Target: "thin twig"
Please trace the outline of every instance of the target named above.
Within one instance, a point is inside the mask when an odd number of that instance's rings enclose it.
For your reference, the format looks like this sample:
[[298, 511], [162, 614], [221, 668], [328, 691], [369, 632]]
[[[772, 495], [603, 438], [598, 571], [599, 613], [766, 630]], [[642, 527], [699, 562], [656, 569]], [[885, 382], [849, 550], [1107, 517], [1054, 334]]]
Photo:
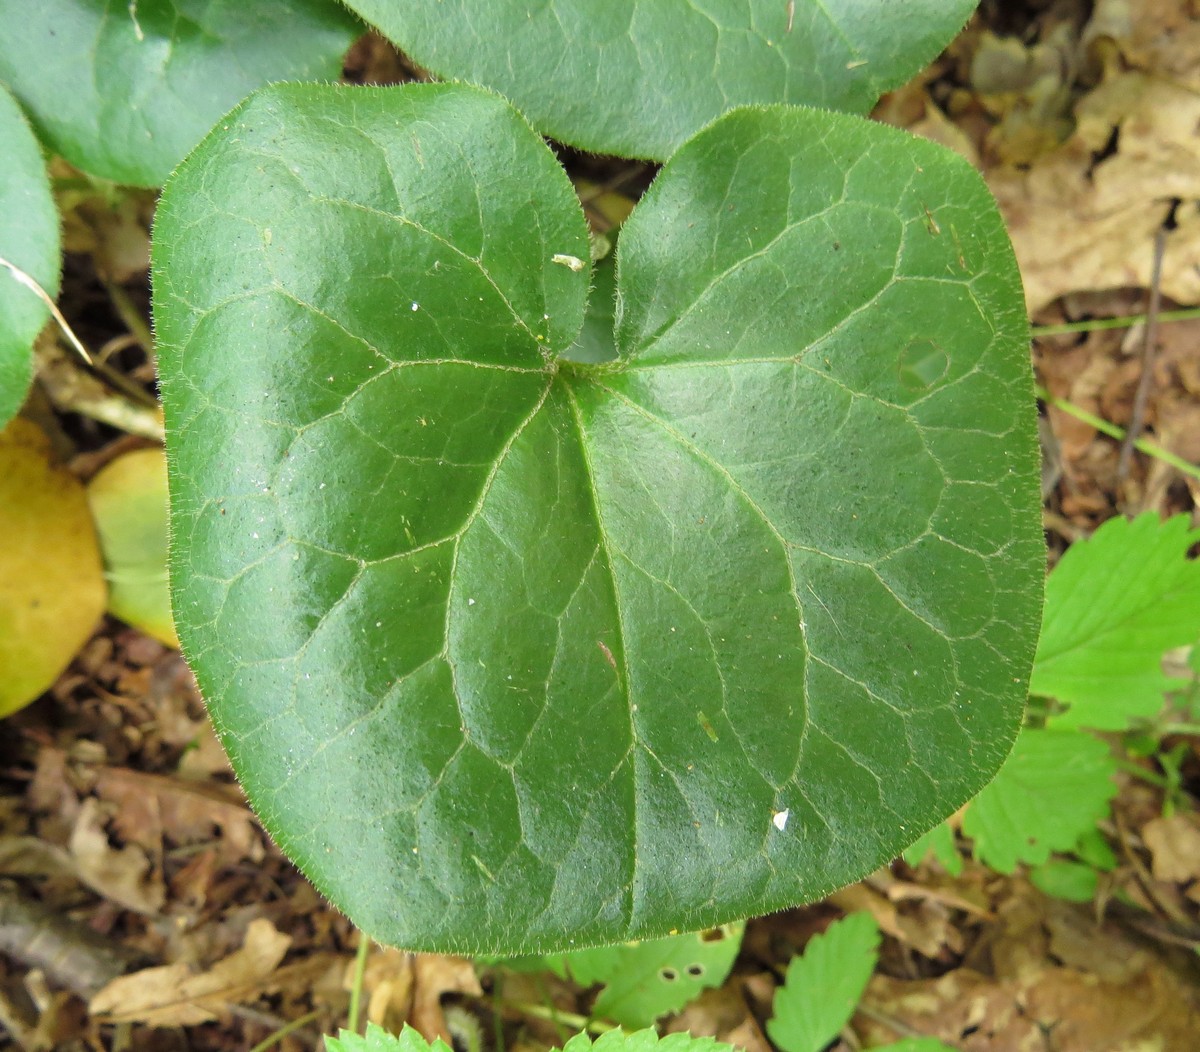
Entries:
[[137, 954], [22, 893], [15, 884], [0, 883], [0, 952], [28, 966], [41, 968], [53, 981], [84, 997], [90, 996], [114, 979], [128, 971], [137, 958]]
[[1158, 319], [1161, 306], [1161, 275], [1168, 231], [1160, 227], [1155, 239], [1151, 286], [1151, 295], [1144, 334], [1142, 357], [1142, 370], [1135, 396], [1129, 426], [1121, 447], [1117, 470], [1117, 481], [1123, 481], [1128, 474], [1132, 452], [1143, 428], [1145, 412], [1152, 380], [1157, 337]]
[[288, 1035], [302, 1028], [319, 1017], [319, 1011], [313, 1011], [289, 1022], [278, 1028], [266, 1038], [251, 1048], [249, 1052], [265, 1052], [279, 1042]]
[[614, 1025], [573, 1013], [563, 1011], [537, 1004], [507, 1001], [505, 1007], [520, 1014], [550, 1021], [560, 1021], [578, 1030], [587, 1030], [598, 1035], [617, 1029]]
[[[930, 1040], [929, 1036], [916, 1029], [899, 1019], [864, 1003], [860, 1003], [856, 1006], [855, 1011], [877, 1023], [887, 1027], [902, 1037], [911, 1040]], [[944, 1046], [951, 1048], [955, 1046]]]
[[[247, 1005], [231, 1004], [227, 1009], [232, 1016], [271, 1031], [270, 1039], [275, 1038], [289, 1023], [272, 1013], [260, 1010]], [[306, 1029], [306, 1023], [313, 1021], [306, 1016], [304, 1024], [291, 1028], [288, 1033], [314, 1050], [322, 1039], [310, 1029]]]
[[5, 258], [0, 257], [0, 265], [8, 269], [18, 283], [30, 289], [45, 305], [75, 351], [89, 367], [95, 365], [92, 357], [72, 329], [52, 298], [35, 278]]
[[[1148, 316], [1144, 314], [1132, 315], [1032, 327], [1031, 334], [1035, 339], [1053, 336], [1128, 328], [1144, 323]], [[1170, 322], [1194, 320], [1200, 319], [1200, 306], [1168, 311], [1161, 311], [1158, 316], [1159, 322]]]
[[104, 286], [120, 318], [136, 341], [148, 355], [154, 354], [154, 341], [151, 329], [143, 315], [124, 288], [114, 282], [104, 281]]
[[[1126, 435], [1125, 430], [1066, 400], [1051, 394], [1046, 388], [1039, 385], [1036, 389], [1038, 398], [1070, 415], [1112, 438], [1119, 441], [1124, 439]], [[1134, 443], [1134, 448], [1160, 460], [1184, 474], [1200, 479], [1200, 468], [1147, 439], [1138, 438]]]
[[111, 387], [125, 395], [134, 402], [153, 409], [157, 408], [157, 400], [138, 385], [133, 383], [101, 362], [97, 362], [78, 337], [52, 298], [34, 277], [1, 256], [0, 265], [8, 269], [18, 283], [30, 289], [44, 303], [66, 340], [92, 373]]
[[1162, 916], [1186, 928], [1188, 921], [1171, 900], [1160, 893], [1154, 878], [1134, 849], [1131, 836], [1119, 809], [1113, 808], [1113, 817], [1116, 825], [1121, 852], [1132, 869], [1134, 878], [1145, 895]]

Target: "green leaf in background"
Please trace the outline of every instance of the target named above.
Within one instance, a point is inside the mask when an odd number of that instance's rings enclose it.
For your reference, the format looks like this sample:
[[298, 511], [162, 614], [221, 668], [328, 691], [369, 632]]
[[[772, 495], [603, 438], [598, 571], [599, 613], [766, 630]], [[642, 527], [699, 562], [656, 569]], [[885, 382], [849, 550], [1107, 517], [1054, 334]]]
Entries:
[[[60, 269], [59, 222], [40, 148], [15, 99], [0, 85], [0, 256], [39, 284], [52, 298], [57, 296]], [[0, 265], [0, 430], [13, 417], [25, 399], [32, 375], [32, 342], [50, 314], [40, 298], [7, 267]]]
[[1108, 841], [1098, 828], [1093, 827], [1083, 833], [1073, 848], [1072, 853], [1085, 862], [1093, 869], [1104, 872], [1110, 872], [1117, 867], [1119, 860]]
[[1109, 801], [1117, 790], [1112, 778], [1117, 768], [1105, 743], [1085, 733], [1072, 730], [1027, 728], [1020, 734], [1011, 756], [994, 780], [972, 802], [963, 817], [963, 833], [973, 838], [976, 857], [1000, 873], [1013, 873], [1018, 863], [1044, 864], [1053, 851], [1067, 852], [1108, 813]]
[[1045, 894], [1071, 902], [1089, 902], [1094, 899], [1099, 881], [1097, 870], [1085, 863], [1061, 859], [1052, 859], [1032, 869], [1029, 874], [1031, 882]]
[[1052, 726], [1121, 730], [1159, 713], [1164, 692], [1178, 685], [1161, 671], [1165, 651], [1194, 642], [1200, 632], [1200, 562], [1186, 558], [1189, 547], [1200, 540], [1200, 530], [1193, 529], [1186, 514], [1161, 522], [1155, 513], [1146, 513], [1131, 521], [1118, 517], [1103, 524], [1090, 539], [1070, 545], [1047, 581], [1044, 623], [1030, 688], [1033, 694], [1051, 697], [1071, 706], [1051, 719]]
[[868, 912], [855, 912], [834, 923], [822, 934], [812, 937], [802, 953], [789, 962], [784, 985], [775, 990], [772, 1018], [767, 1022], [767, 1031], [773, 1043], [783, 1052], [820, 1052], [832, 1041], [851, 1018], [877, 963], [880, 935], [878, 925]]
[[615, 1029], [595, 1039], [585, 1032], [575, 1035], [564, 1044], [563, 1052], [734, 1052], [733, 1047], [709, 1037], [694, 1037], [686, 1033], [674, 1033], [661, 1037], [651, 1028], [630, 1033]]
[[362, 26], [334, 0], [259, 0], [235, 4], [217, 0], [0, 0], [0, 77], [25, 106], [44, 141], [79, 169], [116, 182], [142, 186], [160, 186], [174, 167], [221, 116], [256, 87], [278, 80], [337, 79], [343, 56]]
[[327, 1052], [454, 1052], [445, 1042], [439, 1039], [429, 1043], [416, 1029], [406, 1025], [398, 1036], [373, 1023], [368, 1023], [364, 1036], [343, 1029], [337, 1038], [327, 1035], [323, 1038]]
[[504, 94], [545, 134], [591, 151], [664, 159], [701, 126], [739, 104], [791, 102], [866, 114], [883, 92], [899, 86], [930, 62], [966, 23], [978, 0], [910, 0], [902, 5], [873, 0], [723, 0], [605, 0], [558, 0], [553, 4], [532, 4], [525, 0], [490, 0], [484, 20], [469, 0], [348, 0], [348, 4], [423, 65], [443, 76], [483, 84]]
[[[709, 1037], [694, 1037], [685, 1033], [676, 1033], [661, 1037], [653, 1030], [647, 1029], [631, 1033], [613, 1030], [593, 1040], [586, 1032], [575, 1035], [564, 1044], [564, 1052], [734, 1052], [731, 1046]], [[364, 1036], [343, 1030], [337, 1038], [325, 1036], [327, 1052], [452, 1052], [441, 1039], [429, 1043], [413, 1028], [406, 1025], [400, 1035], [393, 1035], [375, 1024], [369, 1022]]]
[[632, 1028], [652, 1026], [659, 1017], [680, 1010], [698, 996], [703, 989], [721, 986], [729, 974], [740, 948], [744, 926], [740, 923], [703, 932], [669, 936], [663, 939], [584, 950], [564, 955], [551, 962], [560, 975], [564, 968], [580, 986], [605, 984], [592, 1009], [592, 1016]]
[[959, 877], [964, 867], [964, 860], [958, 850], [954, 832], [948, 822], [942, 822], [933, 828], [903, 852], [903, 857], [909, 865], [916, 866], [923, 862], [931, 854], [951, 876]]
[[88, 501], [95, 521], [109, 587], [109, 612], [172, 647], [179, 646], [172, 620], [167, 581], [167, 472], [163, 449], [156, 447], [127, 452], [107, 464], [88, 484]]
[[858, 118], [787, 107], [735, 111], [698, 135], [671, 160], [624, 227], [618, 244], [617, 361], [596, 366], [561, 360], [581, 329], [588, 286], [586, 223], [565, 173], [530, 127], [499, 97], [459, 85], [351, 89], [285, 85], [254, 95], [187, 160], [166, 190], [155, 227], [155, 295], [171, 472], [173, 604], [178, 630], [236, 770], [267, 827], [319, 888], [377, 940], [406, 947], [511, 954], [555, 951], [701, 929], [821, 896], [879, 866], [976, 792], [1001, 764], [1019, 725], [1044, 577], [1033, 400], [1021, 287], [999, 215], [978, 175], [948, 150]]

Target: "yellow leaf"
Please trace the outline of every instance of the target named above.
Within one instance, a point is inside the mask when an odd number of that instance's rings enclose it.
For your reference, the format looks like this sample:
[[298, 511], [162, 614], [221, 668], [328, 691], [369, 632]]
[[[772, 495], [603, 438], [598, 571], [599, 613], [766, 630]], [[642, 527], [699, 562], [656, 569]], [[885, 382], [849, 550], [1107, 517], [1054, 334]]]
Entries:
[[88, 498], [94, 515], [109, 584], [109, 608], [111, 613], [169, 646], [178, 648], [170, 607], [167, 577], [167, 477], [165, 456], [161, 447], [134, 450], [110, 462], [94, 477], [88, 488]]
[[71, 473], [51, 461], [48, 439], [36, 425], [17, 417], [0, 434], [0, 605], [0, 716], [7, 715], [29, 703], [49, 688], [93, 631], [105, 608], [105, 586], [98, 547], [83, 486]]

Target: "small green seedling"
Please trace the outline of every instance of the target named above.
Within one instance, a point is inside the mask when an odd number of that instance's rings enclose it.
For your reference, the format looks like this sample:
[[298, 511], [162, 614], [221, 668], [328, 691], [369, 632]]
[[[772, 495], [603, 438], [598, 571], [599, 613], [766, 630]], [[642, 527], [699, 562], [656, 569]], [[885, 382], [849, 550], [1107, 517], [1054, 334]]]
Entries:
[[[781, 1052], [820, 1052], [832, 1043], [852, 1017], [877, 963], [880, 938], [878, 926], [869, 913], [857, 912], [833, 923], [825, 932], [812, 938], [802, 954], [792, 959], [788, 967], [785, 982], [775, 993], [773, 1017], [768, 1021], [767, 1030], [772, 1041]], [[940, 1041], [932, 1038], [912, 1038], [879, 1048], [879, 1052], [954, 1052]]]

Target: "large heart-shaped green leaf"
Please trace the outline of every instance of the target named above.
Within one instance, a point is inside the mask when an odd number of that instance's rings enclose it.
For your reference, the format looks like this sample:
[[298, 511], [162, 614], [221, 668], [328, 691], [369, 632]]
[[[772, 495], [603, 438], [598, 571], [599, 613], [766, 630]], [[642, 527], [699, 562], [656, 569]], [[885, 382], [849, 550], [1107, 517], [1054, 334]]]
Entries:
[[284, 79], [334, 79], [340, 74], [342, 57], [361, 25], [334, 0], [254, 0], [244, 3], [201, 0], [0, 0], [0, 75], [27, 108], [43, 140], [78, 168], [100, 177], [132, 185], [157, 186], [220, 117], [257, 86]]
[[11, 266], [0, 266], [0, 430], [23, 403], [32, 376], [32, 342], [48, 317], [49, 310], [28, 283], [30, 278], [51, 296], [57, 295], [60, 268], [59, 223], [40, 147], [14, 98], [0, 85], [0, 257]]
[[472, 0], [346, 0], [349, 5], [429, 69], [441, 75], [488, 85], [512, 100], [542, 132], [589, 150], [663, 159], [696, 130], [729, 109], [742, 104], [788, 102], [865, 113], [884, 91], [899, 86], [932, 60], [965, 23], [979, 0], [696, 0], [556, 0], [552, 3], [523, 0], [489, 0], [486, 19]]
[[618, 251], [617, 361], [595, 364], [565, 361], [585, 311], [587, 230], [565, 174], [523, 120], [499, 98], [459, 85], [392, 89], [280, 86], [253, 96], [186, 161], [166, 189], [155, 230], [155, 294], [171, 468], [174, 608], [178, 629], [234, 765], [266, 825], [321, 890], [376, 939], [404, 946], [520, 954], [692, 930], [822, 895], [883, 863], [978, 790], [1002, 763], [1017, 729], [1037, 629], [1042, 575], [1033, 403], [1020, 284], [998, 212], [974, 171], [942, 148], [856, 118], [785, 107], [737, 110], [693, 138], [666, 167], [624, 228]]

